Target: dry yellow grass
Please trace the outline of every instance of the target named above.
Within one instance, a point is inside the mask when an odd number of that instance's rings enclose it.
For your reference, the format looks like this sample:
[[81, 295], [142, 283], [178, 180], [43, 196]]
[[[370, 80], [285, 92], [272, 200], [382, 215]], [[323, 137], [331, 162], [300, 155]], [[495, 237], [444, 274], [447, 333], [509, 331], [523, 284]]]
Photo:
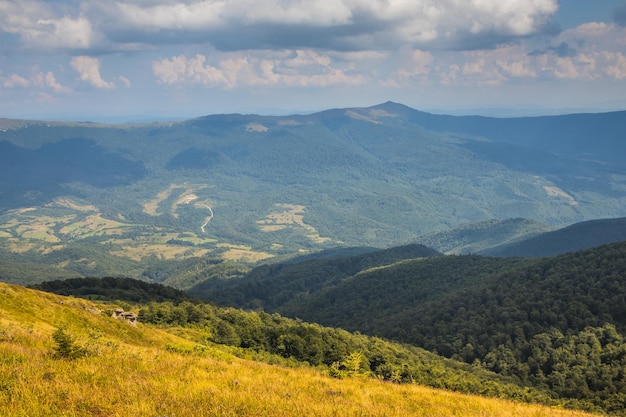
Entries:
[[[101, 308], [86, 301], [46, 294], [0, 283], [0, 416], [30, 417], [47, 416], [223, 416], [254, 417], [265, 416], [336, 416], [435, 417], [439, 416], [548, 417], [582, 417], [588, 414], [457, 394], [411, 385], [398, 385], [364, 378], [332, 379], [321, 371], [307, 368], [289, 369], [236, 358], [214, 347], [199, 345], [159, 329], [140, 324], [136, 328], [98, 312]], [[62, 324], [78, 343], [87, 344], [93, 355], [74, 360], [56, 359], [51, 353], [54, 346], [51, 335]], [[188, 332], [177, 332], [183, 336]]]

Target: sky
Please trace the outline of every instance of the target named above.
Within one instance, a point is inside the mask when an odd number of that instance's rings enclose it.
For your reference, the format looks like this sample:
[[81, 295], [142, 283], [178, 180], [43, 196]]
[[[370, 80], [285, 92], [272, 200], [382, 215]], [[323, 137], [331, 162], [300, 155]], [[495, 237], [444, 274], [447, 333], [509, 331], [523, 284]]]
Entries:
[[57, 120], [130, 121], [187, 118], [220, 113], [252, 113], [270, 115], [311, 112], [331, 108], [364, 107], [392, 100], [420, 110], [451, 114], [526, 115], [626, 110], [626, 0], [0, 0], [0, 117]]

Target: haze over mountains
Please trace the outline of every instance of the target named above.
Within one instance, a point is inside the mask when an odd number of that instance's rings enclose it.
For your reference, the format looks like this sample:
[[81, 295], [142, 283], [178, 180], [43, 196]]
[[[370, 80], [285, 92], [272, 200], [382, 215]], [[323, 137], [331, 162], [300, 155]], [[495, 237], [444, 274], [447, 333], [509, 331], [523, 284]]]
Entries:
[[[180, 122], [122, 125], [0, 120], [0, 280], [11, 283], [34, 284], [59, 278], [78, 278], [42, 284], [36, 288], [82, 297], [142, 304], [140, 319], [185, 334], [203, 324], [213, 337], [204, 341], [262, 353], [332, 368], [353, 354], [321, 335], [319, 326], [281, 318], [278, 313], [409, 343], [468, 364], [423, 369], [412, 365], [420, 356], [400, 354], [401, 360], [392, 363], [372, 342], [359, 362], [364, 371], [398, 382], [424, 381], [451, 389], [468, 389], [467, 382], [489, 370], [494, 378], [512, 382], [514, 397], [617, 414], [624, 412], [626, 303], [623, 278], [626, 265], [626, 167], [621, 158], [625, 150], [626, 112], [509, 119], [431, 115], [391, 102], [367, 108], [336, 109], [310, 115], [267, 117], [252, 115], [215, 115]], [[203, 304], [189, 295], [225, 305], [265, 311], [256, 313]], [[157, 287], [156, 282], [187, 291]]]
[[215, 115], [179, 122], [126, 125], [0, 120], [0, 254], [5, 261], [53, 265], [71, 275], [141, 275], [147, 263], [201, 256], [252, 262], [271, 257], [343, 246], [387, 247], [410, 242], [469, 223], [513, 219], [526, 219], [523, 228], [506, 232], [509, 241], [585, 220], [622, 217], [626, 215], [626, 168], [620, 157], [626, 153], [626, 112], [506, 119], [433, 115], [390, 102], [367, 108], [335, 109], [314, 114], [270, 117], [251, 115]]

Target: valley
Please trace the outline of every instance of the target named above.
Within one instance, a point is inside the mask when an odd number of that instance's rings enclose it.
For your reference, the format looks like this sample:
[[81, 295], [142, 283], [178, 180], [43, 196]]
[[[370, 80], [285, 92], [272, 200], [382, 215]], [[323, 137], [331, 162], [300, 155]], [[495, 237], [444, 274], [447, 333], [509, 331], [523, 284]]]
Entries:
[[[27, 377], [0, 383], [0, 396], [11, 397], [16, 390], [29, 401], [44, 394], [26, 387], [45, 377], [24, 359], [27, 351], [73, 398], [42, 405], [43, 414], [68, 406], [78, 415], [83, 409], [105, 414], [111, 410], [77, 395], [76, 381], [85, 378], [104, 395], [115, 397], [99, 379], [105, 373], [90, 356], [70, 358], [85, 368], [62, 381], [58, 376], [64, 362], [48, 354], [64, 328], [81, 342], [73, 354], [94, 352], [109, 361], [125, 361], [110, 347], [122, 345], [140, 357], [131, 360], [137, 379], [158, 378], [148, 389], [154, 393], [170, 393], [175, 400], [164, 407], [149, 401], [142, 406], [154, 413], [168, 413], [185, 401], [194, 413], [226, 403], [240, 415], [256, 415], [272, 404], [290, 414], [319, 395], [342, 407], [320, 408], [317, 415], [356, 415], [354, 409], [368, 410], [368, 415], [498, 414], [493, 405], [451, 396], [469, 394], [617, 415], [624, 412], [625, 373], [626, 291], [623, 285], [626, 233], [626, 167], [617, 155], [625, 149], [626, 112], [521, 118], [458, 117], [428, 114], [393, 102], [365, 108], [334, 109], [306, 115], [272, 116], [224, 114], [174, 122], [125, 125], [0, 120], [0, 282], [0, 312], [0, 348], [15, 360], [0, 364], [4, 373], [26, 372]], [[251, 397], [259, 395], [247, 378], [277, 378], [276, 373], [300, 380], [312, 379], [329, 388], [298, 397], [298, 404], [287, 404], [276, 398], [233, 400], [243, 384]], [[148, 363], [159, 358], [179, 364], [187, 371], [208, 378], [202, 367], [218, 366], [236, 369], [211, 383], [226, 388], [196, 401], [181, 391], [192, 379], [178, 385], [165, 369], [150, 374]], [[107, 322], [111, 303], [139, 315], [138, 327], [129, 331]], [[413, 409], [409, 404], [420, 401], [417, 385], [446, 390], [447, 400]], [[49, 319], [32, 312], [19, 313], [19, 297], [53, 315]], [[521, 409], [519, 415], [556, 415], [554, 407]], [[373, 396], [389, 399], [391, 406], [364, 404]], [[33, 411], [20, 401], [11, 403], [20, 412]], [[350, 393], [350, 401], [329, 392]], [[358, 388], [373, 393], [355, 398]], [[108, 311], [103, 317], [90, 317], [94, 311]], [[57, 292], [67, 300], [38, 291]]]
[[[430, 115], [393, 102], [365, 108], [335, 109], [308, 115], [270, 116], [242, 115], [213, 115], [179, 122], [125, 125], [4, 121], [0, 144], [0, 260], [54, 266], [73, 274], [141, 277], [143, 271], [164, 260], [176, 261], [204, 257], [250, 263], [337, 247], [366, 246], [383, 247], [425, 241], [439, 233], [482, 222], [522, 219], [532, 221], [515, 232], [518, 239], [538, 231], [559, 228], [581, 221], [626, 216], [625, 167], [613, 158], [621, 150], [626, 113], [556, 116], [545, 118], [507, 119]], [[489, 244], [455, 249], [459, 251], [481, 251], [506, 242], [493, 240]], [[91, 263], [75, 255], [59, 260], [67, 251], [90, 252]], [[579, 150], [565, 146], [559, 132], [567, 132]], [[583, 140], [594, 126], [598, 138], [592, 146]]]

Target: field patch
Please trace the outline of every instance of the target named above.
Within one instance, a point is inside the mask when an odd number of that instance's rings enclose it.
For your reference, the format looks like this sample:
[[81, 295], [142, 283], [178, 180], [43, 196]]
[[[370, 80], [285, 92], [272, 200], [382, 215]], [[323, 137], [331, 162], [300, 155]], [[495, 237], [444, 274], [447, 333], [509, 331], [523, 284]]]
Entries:
[[212, 251], [207, 249], [183, 246], [164, 244], [137, 244], [139, 245], [128, 246], [124, 246], [119, 250], [114, 250], [109, 253], [118, 256], [128, 258], [132, 260], [140, 262], [146, 258], [154, 258], [160, 260], [182, 259], [192, 257], [201, 257]]
[[302, 205], [288, 204], [280, 203], [274, 205], [279, 211], [267, 215], [265, 219], [256, 222], [261, 230], [265, 232], [272, 232], [282, 230], [287, 228], [302, 227], [305, 231], [305, 236], [316, 243], [324, 243], [332, 240], [329, 238], [321, 237], [318, 231], [312, 226], [304, 222], [304, 216], [306, 207]]
[[117, 221], [104, 218], [99, 213], [97, 214], [90, 215], [80, 221], [75, 222], [60, 229], [60, 233], [75, 238], [82, 239], [93, 236], [112, 235], [120, 235], [127, 231], [132, 225], [125, 224]]
[[226, 260], [240, 261], [244, 262], [253, 263], [266, 259], [274, 257], [274, 255], [266, 252], [262, 252], [240, 249], [233, 249], [228, 250], [222, 254], [222, 258]]
[[158, 215], [157, 211], [159, 207], [160, 203], [167, 199], [175, 188], [180, 188], [181, 186], [175, 184], [171, 184], [168, 188], [162, 191], [157, 194], [156, 198], [146, 201], [143, 206], [143, 212], [150, 215], [154, 216]]
[[561, 198], [567, 201], [570, 205], [575, 206], [579, 204], [573, 197], [561, 189], [555, 186], [543, 186], [544, 190], [546, 191], [548, 195], [554, 197]]
[[51, 203], [45, 206], [52, 207], [63, 207], [71, 209], [76, 211], [83, 212], [88, 212], [92, 211], [96, 212], [99, 210], [95, 206], [88, 204], [79, 204], [68, 198], [57, 198]]

